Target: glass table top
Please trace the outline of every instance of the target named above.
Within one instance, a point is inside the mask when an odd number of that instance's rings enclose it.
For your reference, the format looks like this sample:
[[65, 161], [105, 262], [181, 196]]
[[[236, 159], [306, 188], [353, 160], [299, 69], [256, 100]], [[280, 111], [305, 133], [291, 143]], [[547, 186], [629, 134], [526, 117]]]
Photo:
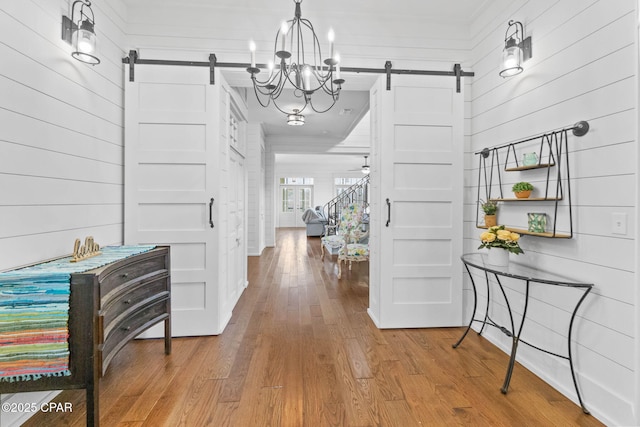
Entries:
[[508, 266], [497, 266], [488, 263], [488, 255], [484, 253], [468, 253], [462, 255], [461, 259], [464, 264], [475, 267], [488, 272], [507, 277], [511, 277], [529, 281], [554, 285], [573, 287], [592, 287], [594, 283], [588, 283], [567, 278], [557, 274], [548, 272], [544, 270], [529, 266], [522, 263], [511, 260]]

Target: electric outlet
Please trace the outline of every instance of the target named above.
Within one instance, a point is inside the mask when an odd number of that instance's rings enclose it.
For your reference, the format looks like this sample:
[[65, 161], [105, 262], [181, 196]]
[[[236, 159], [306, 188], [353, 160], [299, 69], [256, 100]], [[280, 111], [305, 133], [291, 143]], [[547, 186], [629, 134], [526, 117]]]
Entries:
[[627, 235], [627, 213], [612, 213], [612, 234]]

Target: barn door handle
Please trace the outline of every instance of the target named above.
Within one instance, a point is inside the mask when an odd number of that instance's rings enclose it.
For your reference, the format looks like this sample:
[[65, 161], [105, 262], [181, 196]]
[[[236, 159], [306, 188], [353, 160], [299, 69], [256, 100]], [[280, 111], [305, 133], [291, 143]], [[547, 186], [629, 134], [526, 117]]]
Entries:
[[391, 221], [391, 203], [389, 198], [387, 198], [386, 201], [387, 206], [388, 210], [388, 218], [386, 222], [386, 227], [389, 227], [389, 225]]
[[214, 198], [211, 198], [209, 204], [209, 223], [211, 228], [214, 228], [214, 224], [212, 216], [212, 207], [214, 202]]

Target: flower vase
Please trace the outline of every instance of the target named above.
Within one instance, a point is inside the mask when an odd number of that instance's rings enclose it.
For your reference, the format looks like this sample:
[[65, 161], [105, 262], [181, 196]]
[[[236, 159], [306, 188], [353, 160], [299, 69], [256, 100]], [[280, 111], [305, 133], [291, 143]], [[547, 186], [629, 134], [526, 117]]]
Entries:
[[490, 248], [488, 252], [488, 256], [487, 260], [488, 264], [496, 266], [509, 266], [509, 251], [504, 249], [496, 248]]

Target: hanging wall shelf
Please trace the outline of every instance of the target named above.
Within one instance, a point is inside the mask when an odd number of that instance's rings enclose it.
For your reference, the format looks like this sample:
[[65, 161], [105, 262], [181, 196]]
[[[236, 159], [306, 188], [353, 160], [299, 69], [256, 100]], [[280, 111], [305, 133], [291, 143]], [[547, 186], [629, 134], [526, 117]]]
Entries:
[[[517, 206], [521, 204], [528, 206], [538, 206], [534, 209], [551, 211], [544, 214], [550, 217], [549, 228], [543, 232], [535, 232], [517, 225], [513, 226], [498, 220], [498, 224], [504, 224], [508, 230], [527, 235], [551, 238], [573, 238], [573, 230], [570, 169], [569, 165], [568, 142], [569, 130], [575, 136], [583, 136], [589, 131], [589, 122], [581, 121], [571, 127], [547, 133], [515, 142], [491, 148], [487, 148], [475, 153], [479, 158], [476, 221], [476, 228], [488, 228], [480, 222], [481, 200], [481, 190], [484, 189], [484, 199], [503, 203], [498, 212], [508, 209], [505, 205]], [[510, 181], [524, 180], [527, 173], [536, 178], [536, 196], [524, 199], [504, 196], [503, 186], [510, 188], [510, 184], [504, 183], [507, 179], [506, 172], [516, 172]], [[527, 162], [518, 160], [518, 154], [528, 158]], [[535, 146], [537, 150], [525, 155], [525, 150], [532, 150]], [[523, 220], [513, 222], [520, 224], [527, 222]], [[564, 226], [559, 233], [559, 222]], [[502, 217], [508, 216], [504, 211]]]

